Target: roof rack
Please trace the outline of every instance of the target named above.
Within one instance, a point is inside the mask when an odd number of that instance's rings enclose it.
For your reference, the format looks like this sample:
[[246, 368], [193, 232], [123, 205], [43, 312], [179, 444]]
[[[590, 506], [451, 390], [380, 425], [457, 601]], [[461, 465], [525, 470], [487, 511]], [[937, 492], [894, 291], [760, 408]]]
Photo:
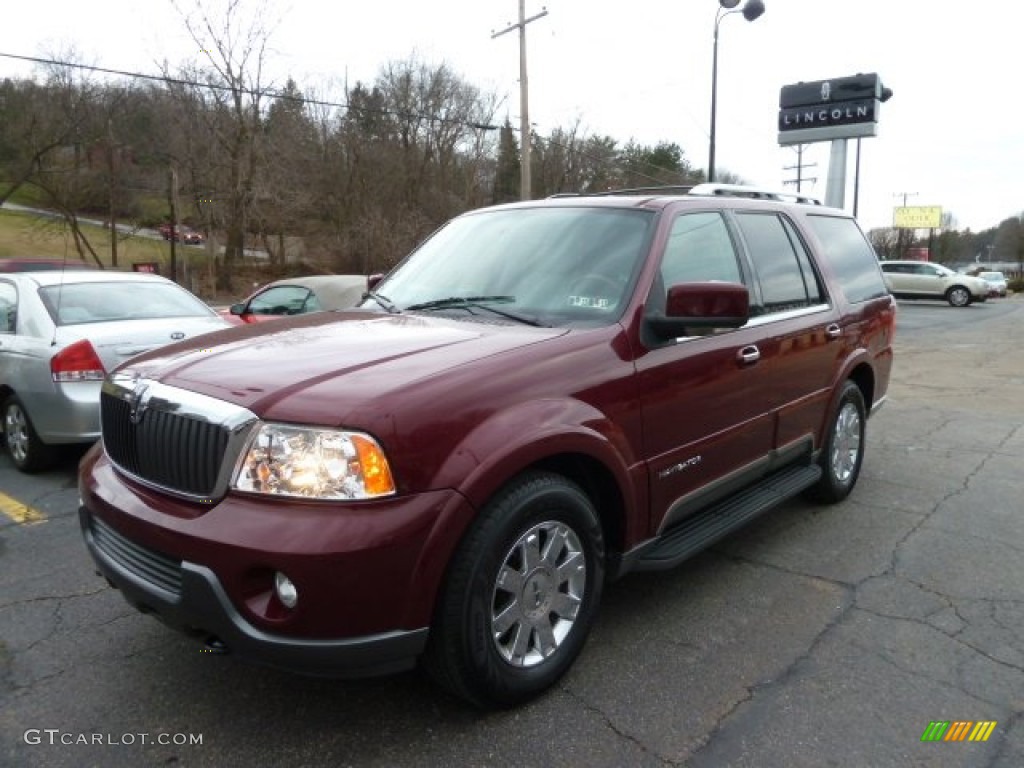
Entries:
[[592, 196], [640, 195], [662, 195], [685, 194], [696, 196], [724, 196], [777, 201], [821, 206], [822, 202], [819, 199], [802, 194], [768, 189], [746, 185], [714, 183], [703, 183], [698, 185], [671, 185], [613, 189], [594, 192], [560, 192], [547, 196], [553, 198]]
[[797, 193], [773, 190], [745, 185], [710, 183], [704, 183], [690, 189], [689, 194], [699, 196], [726, 196], [779, 201], [813, 205], [823, 205], [819, 199]]
[[647, 195], [660, 195], [683, 194], [689, 193], [694, 187], [690, 185], [665, 185], [661, 186], [654, 186], [630, 188], [618, 188], [592, 192], [563, 192], [551, 194], [548, 198], [556, 198], [586, 196]]

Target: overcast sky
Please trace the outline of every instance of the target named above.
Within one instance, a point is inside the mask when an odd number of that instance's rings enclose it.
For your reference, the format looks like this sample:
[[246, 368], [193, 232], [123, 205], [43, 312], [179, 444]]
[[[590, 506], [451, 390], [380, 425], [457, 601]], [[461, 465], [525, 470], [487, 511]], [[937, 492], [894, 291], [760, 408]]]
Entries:
[[[911, 0], [765, 0], [766, 14], [750, 24], [737, 13], [724, 18], [720, 27], [716, 165], [761, 186], [776, 188], [796, 176], [796, 149], [777, 146], [778, 96], [783, 85], [876, 71], [895, 94], [881, 109], [878, 137], [862, 139], [858, 215], [865, 228], [891, 225], [894, 205], [939, 206], [954, 216], [958, 228], [987, 229], [1024, 210], [1024, 89], [1021, 84], [1024, 38], [1024, 8], [1020, 2], [915, 2]], [[694, 167], [707, 168], [713, 36], [718, 0], [527, 0], [527, 17], [546, 9], [549, 14], [528, 25], [529, 115], [539, 134], [578, 123], [585, 133], [650, 144], [676, 141]], [[518, 0], [379, 0], [359, 1], [291, 0], [272, 4], [270, 71], [278, 85], [290, 75], [302, 85], [373, 80], [384, 63], [416, 57], [427, 64], [445, 63], [466, 80], [503, 100], [499, 120], [507, 116], [519, 127], [519, 39], [515, 31], [492, 40], [492, 34], [518, 19]], [[6, 11], [0, 30], [0, 52], [33, 56], [73, 44], [85, 61], [104, 67], [156, 73], [159, 59], [180, 62], [199, 54], [168, 0], [33, 0]], [[830, 144], [809, 144], [803, 156], [806, 193], [824, 197]], [[853, 210], [856, 142], [849, 142], [847, 209]], [[0, 77], [28, 75], [28, 66], [0, 57]]]

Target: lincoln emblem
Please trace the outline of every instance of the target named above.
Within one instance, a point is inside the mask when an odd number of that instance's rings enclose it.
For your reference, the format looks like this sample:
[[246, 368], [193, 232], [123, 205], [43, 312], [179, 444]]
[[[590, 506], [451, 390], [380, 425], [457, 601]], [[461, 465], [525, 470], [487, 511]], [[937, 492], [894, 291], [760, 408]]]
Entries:
[[132, 424], [139, 424], [147, 407], [150, 396], [148, 383], [140, 382], [135, 387], [128, 399], [130, 407], [129, 413], [129, 417]]
[[830, 82], [827, 81], [822, 83], [821, 88], [821, 100], [824, 102], [830, 100], [830, 93], [831, 91]]

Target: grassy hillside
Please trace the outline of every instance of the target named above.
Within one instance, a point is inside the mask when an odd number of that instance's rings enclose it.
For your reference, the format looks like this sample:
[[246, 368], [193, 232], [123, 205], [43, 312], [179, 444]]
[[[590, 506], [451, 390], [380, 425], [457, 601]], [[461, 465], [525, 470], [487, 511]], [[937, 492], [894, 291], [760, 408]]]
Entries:
[[[0, 257], [51, 257], [80, 259], [70, 230], [62, 220], [46, 218], [16, 211], [0, 210]], [[157, 262], [161, 264], [161, 271], [165, 272], [169, 264], [170, 252], [169, 244], [161, 240], [134, 236], [125, 236], [118, 240], [118, 268], [129, 269], [134, 262]], [[105, 266], [110, 266], [111, 252], [109, 232], [101, 227], [83, 224], [81, 229]], [[93, 261], [89, 255], [86, 260]]]
[[[60, 218], [48, 218], [25, 212], [0, 209], [0, 258], [55, 257], [78, 261], [80, 257], [68, 226]], [[221, 294], [214, 290], [213, 266], [204, 248], [179, 245], [177, 251], [180, 283], [205, 300], [214, 303], [229, 303], [245, 296], [256, 286], [285, 275], [276, 273], [268, 264], [259, 262], [239, 264], [235, 270], [235, 290], [230, 294]], [[117, 270], [130, 271], [133, 264], [141, 262], [156, 262], [162, 275], [170, 277], [170, 243], [158, 238], [119, 234]], [[109, 229], [82, 223], [81, 228], [105, 268], [111, 268], [111, 259]], [[310, 269], [293, 266], [286, 274], [307, 274]], [[91, 264], [96, 264], [89, 254], [83, 258]]]

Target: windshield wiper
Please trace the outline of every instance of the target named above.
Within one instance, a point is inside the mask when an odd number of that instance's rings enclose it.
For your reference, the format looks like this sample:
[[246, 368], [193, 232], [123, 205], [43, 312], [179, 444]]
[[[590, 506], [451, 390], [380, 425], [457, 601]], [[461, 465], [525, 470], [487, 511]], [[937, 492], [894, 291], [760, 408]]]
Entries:
[[489, 306], [488, 303], [515, 303], [515, 296], [507, 295], [490, 295], [484, 296], [450, 297], [423, 302], [411, 305], [405, 308], [407, 311], [441, 309], [453, 308], [458, 309], [464, 309], [473, 314], [472, 309], [482, 309], [520, 323], [538, 327], [548, 327], [535, 319]]
[[370, 291], [368, 291], [363, 294], [362, 300], [368, 298], [372, 299], [388, 312], [394, 314], [400, 313], [401, 311], [390, 299], [383, 295]]

